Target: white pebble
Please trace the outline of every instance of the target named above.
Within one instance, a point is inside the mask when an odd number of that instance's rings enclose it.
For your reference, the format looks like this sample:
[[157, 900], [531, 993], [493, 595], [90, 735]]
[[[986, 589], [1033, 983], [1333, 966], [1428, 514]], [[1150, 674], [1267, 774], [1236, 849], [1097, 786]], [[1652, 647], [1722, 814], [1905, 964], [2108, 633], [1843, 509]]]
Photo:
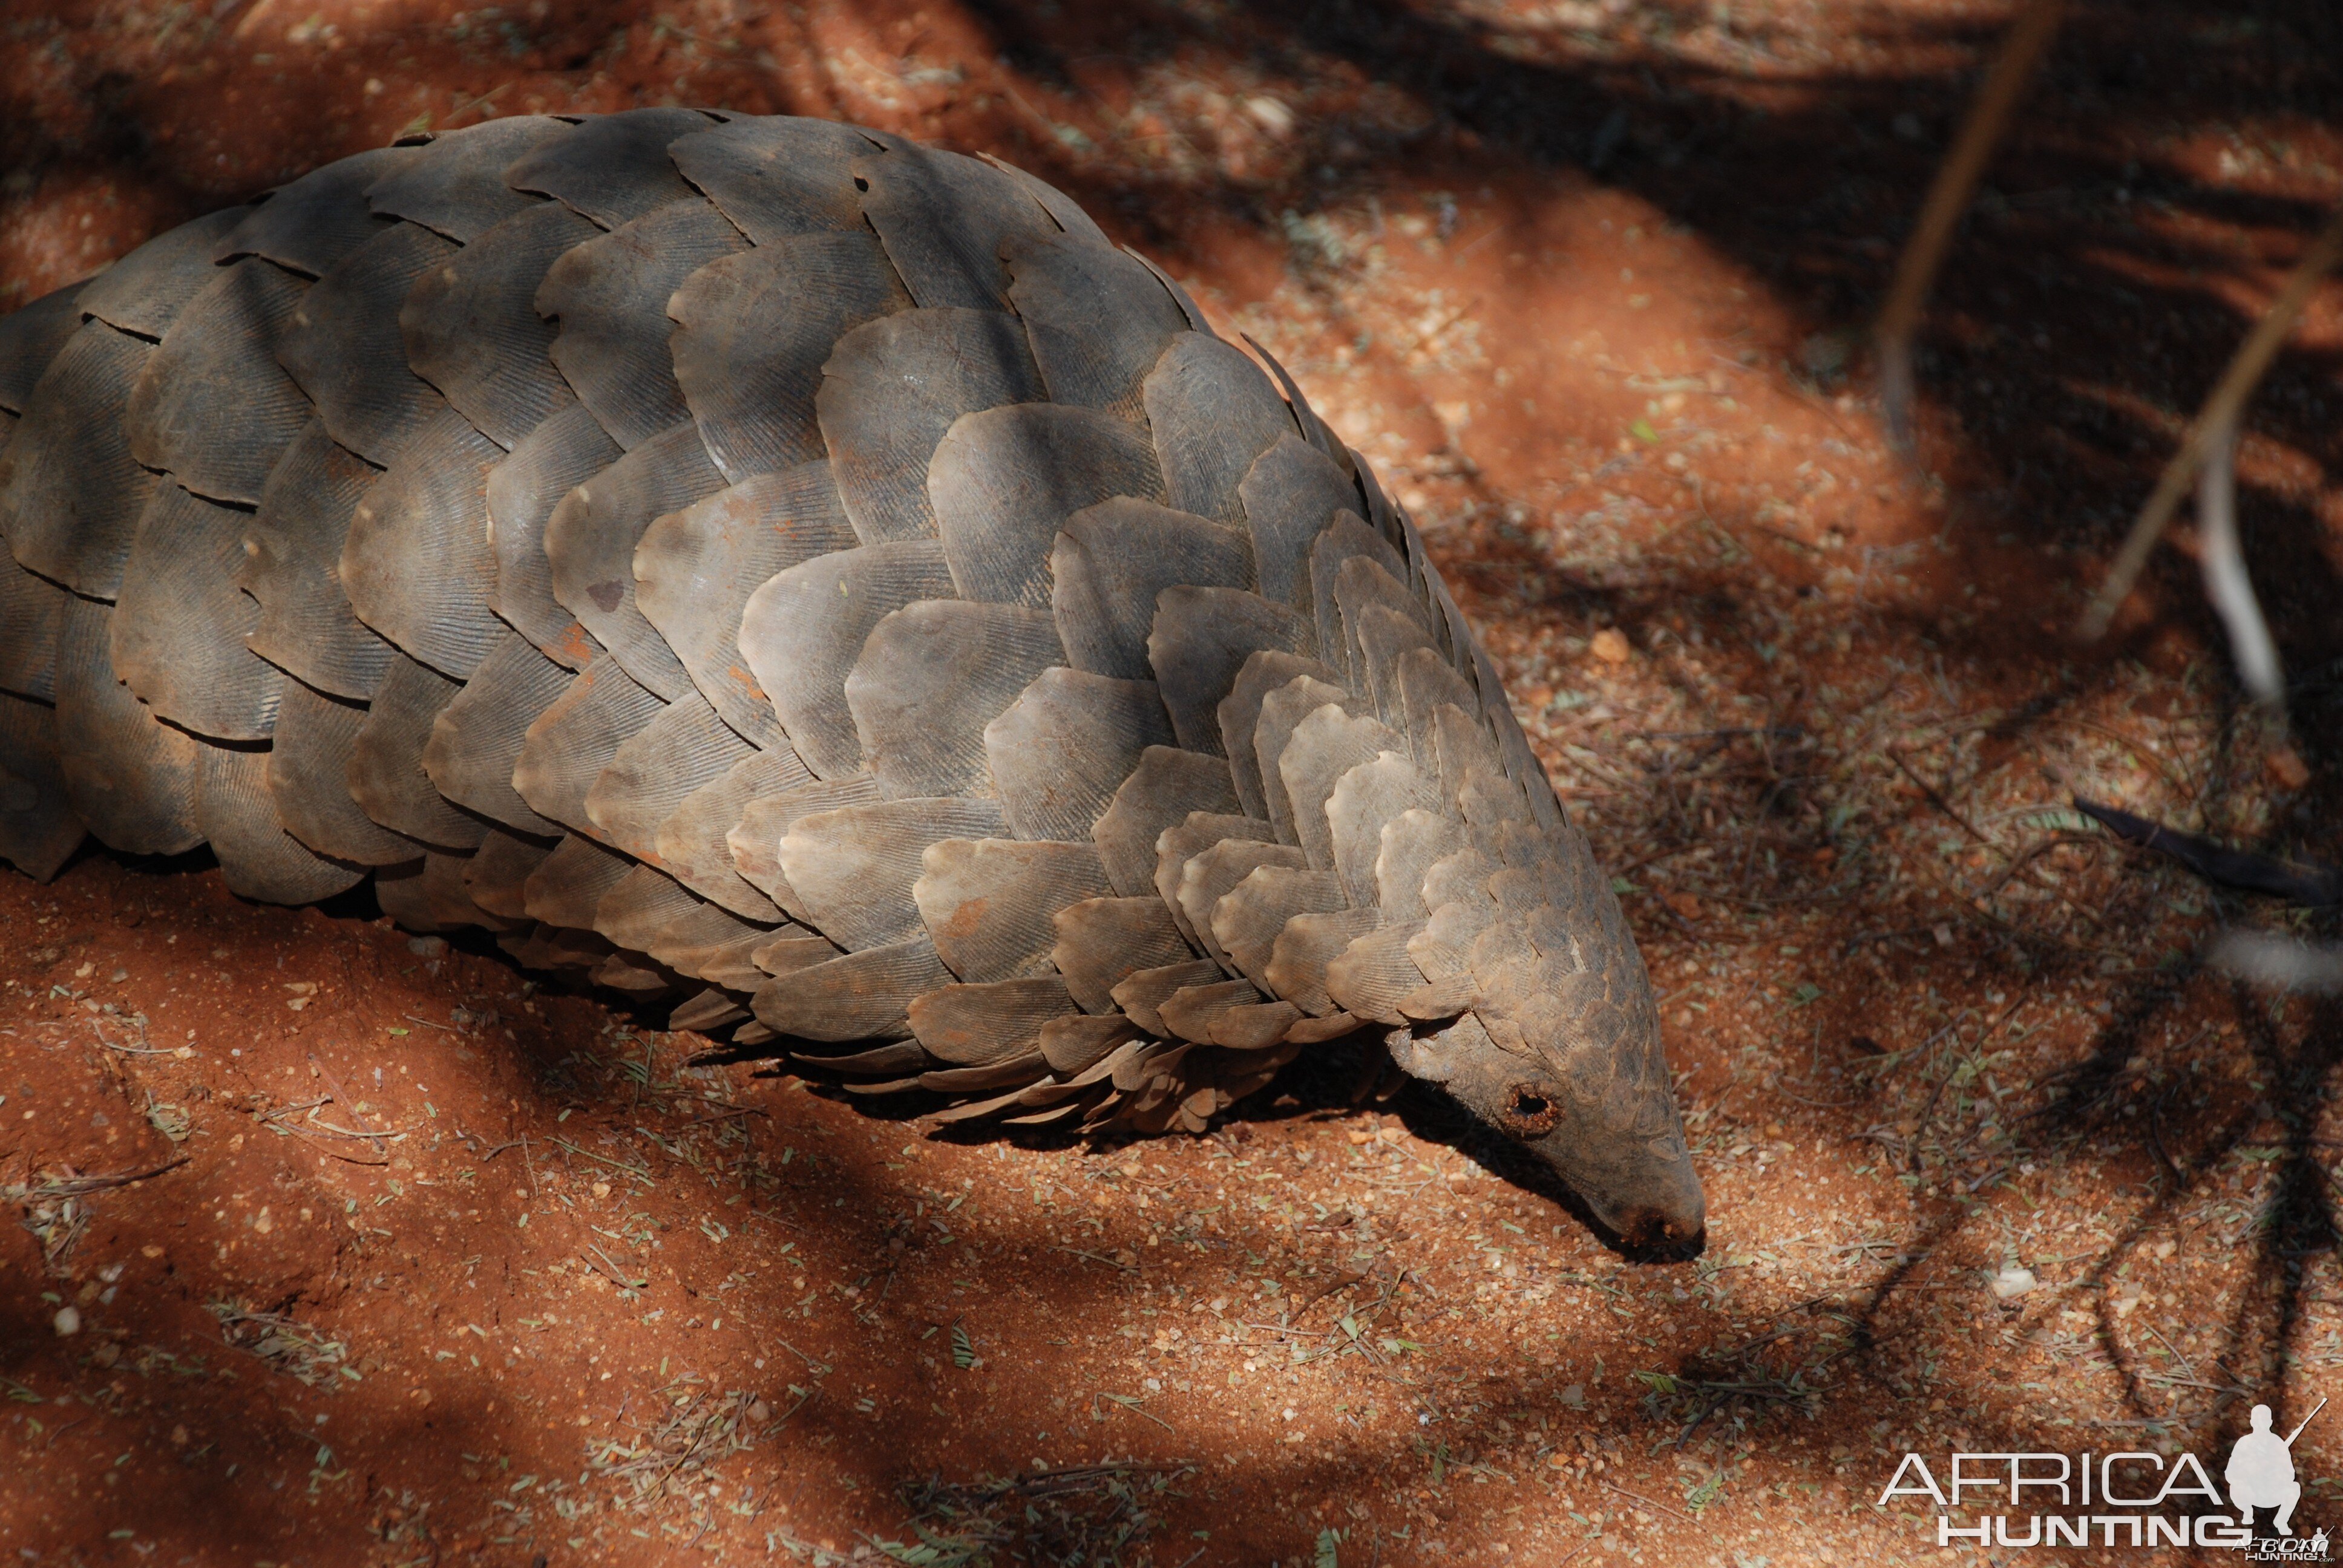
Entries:
[[72, 1336], [78, 1333], [82, 1327], [82, 1318], [78, 1309], [72, 1305], [65, 1305], [57, 1311], [53, 1320], [54, 1332], [60, 1338]]
[[2007, 1301], [2034, 1290], [2038, 1282], [2036, 1277], [2029, 1269], [2015, 1265], [2003, 1268], [1988, 1278], [1989, 1288], [1997, 1299]]

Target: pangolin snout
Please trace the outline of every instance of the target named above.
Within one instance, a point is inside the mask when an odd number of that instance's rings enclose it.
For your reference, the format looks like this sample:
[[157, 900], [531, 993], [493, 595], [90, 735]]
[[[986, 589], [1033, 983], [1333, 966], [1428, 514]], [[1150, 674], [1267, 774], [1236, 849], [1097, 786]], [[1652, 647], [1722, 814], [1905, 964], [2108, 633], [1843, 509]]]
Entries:
[[1614, 1232], [1624, 1249], [1655, 1261], [1683, 1261], [1700, 1255], [1705, 1241], [1705, 1204], [1698, 1177], [1679, 1139], [1669, 1139], [1662, 1148], [1647, 1148], [1646, 1155], [1628, 1169], [1604, 1171], [1606, 1179], [1580, 1188], [1598, 1220]]

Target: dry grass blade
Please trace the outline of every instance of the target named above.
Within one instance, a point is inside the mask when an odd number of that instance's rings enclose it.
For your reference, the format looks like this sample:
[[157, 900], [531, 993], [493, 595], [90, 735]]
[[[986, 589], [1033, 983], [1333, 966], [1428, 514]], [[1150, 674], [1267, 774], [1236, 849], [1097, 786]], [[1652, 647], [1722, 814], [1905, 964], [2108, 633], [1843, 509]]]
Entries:
[[2227, 628], [2241, 681], [2255, 699], [2282, 712], [2285, 696], [2280, 659], [2245, 565], [2237, 526], [2235, 493], [2236, 425], [2232, 422], [2214, 433], [2199, 483], [2198, 515], [2203, 572], [2207, 596]]
[[[93, 1017], [85, 1020], [102, 1047], [127, 1055], [173, 1056], [177, 1054], [179, 1048], [119, 1044], [107, 1037], [97, 1018]], [[146, 1025], [144, 1014], [135, 1016], [129, 1020], [137, 1032], [137, 1038], [143, 1042], [146, 1037]]]
[[2033, 0], [2020, 12], [1949, 154], [1936, 174], [1874, 330], [1883, 399], [1891, 440], [1907, 453], [1913, 443], [1912, 415], [1915, 395], [1913, 344], [1927, 295], [1956, 229], [2026, 85], [2054, 38], [2066, 9], [2066, 0]]
[[346, 1108], [351, 1116], [359, 1120], [358, 1131], [331, 1129], [344, 1136], [366, 1140], [371, 1143], [378, 1154], [387, 1153], [381, 1135], [367, 1126], [363, 1112], [355, 1100], [350, 1097], [333, 1072], [312, 1051], [307, 1058], [313, 1071], [322, 1078], [331, 1091], [335, 1101]]
[[1082, 1250], [1060, 1245], [1054, 1246], [1051, 1250], [1113, 1268], [1127, 1272], [1138, 1272], [1137, 1263], [1127, 1263], [1118, 1259]]
[[347, 1364], [349, 1358], [347, 1345], [281, 1313], [256, 1311], [235, 1300], [220, 1299], [206, 1304], [219, 1322], [226, 1343], [255, 1355], [274, 1369], [313, 1388], [337, 1391], [344, 1378], [357, 1382], [359, 1372]]
[[2321, 279], [2343, 256], [2343, 209], [2339, 209], [2313, 241], [2271, 307], [2241, 346], [2180, 447], [2167, 464], [2155, 491], [2140, 512], [2101, 589], [2087, 613], [2080, 633], [2087, 642], [2105, 634], [2118, 606], [2129, 593], [2186, 490], [2220, 442], [2233, 438], [2247, 400], [2277, 356]]
[[1980, 844], [1992, 845], [1994, 840], [1955, 808], [1937, 788], [1916, 769], [1897, 748], [1891, 744], [1883, 749], [1890, 760], [1920, 790], [1930, 804]]
[[588, 1243], [586, 1250], [593, 1255], [588, 1261], [598, 1267], [613, 1282], [624, 1290], [641, 1290], [649, 1283], [647, 1278], [634, 1277], [610, 1258], [607, 1252], [598, 1245]]
[[24, 1225], [40, 1245], [45, 1267], [56, 1271], [88, 1229], [93, 1215], [89, 1205], [72, 1193], [37, 1185], [10, 1185], [0, 1189], [0, 1197], [24, 1210]]
[[757, 1422], [768, 1413], [759, 1395], [750, 1390], [729, 1390], [719, 1395], [694, 1378], [686, 1378], [658, 1391], [665, 1411], [653, 1424], [638, 1426], [632, 1438], [607, 1438], [589, 1446], [589, 1472], [626, 1484], [627, 1491], [618, 1502], [621, 1508], [649, 1510], [669, 1493], [679, 1476], [689, 1478], [722, 1459], [749, 1449], [758, 1438]]
[[[1725, 1414], [1737, 1431], [1745, 1428], [1775, 1406], [1816, 1412], [1823, 1397], [1835, 1385], [1818, 1382], [1818, 1376], [1851, 1352], [1853, 1342], [1844, 1331], [1846, 1322], [1834, 1313], [1823, 1313], [1824, 1322], [1793, 1324], [1751, 1340], [1725, 1353], [1715, 1364], [1695, 1364], [1674, 1373], [1639, 1372], [1634, 1375], [1649, 1389], [1642, 1403], [1650, 1416], [1679, 1424], [1674, 1444], [1679, 1450], [1713, 1417]], [[1769, 1363], [1761, 1352], [1812, 1333], [1818, 1342], [1786, 1371]]]
[[1685, 1523], [1692, 1523], [1691, 1519], [1680, 1511], [1632, 1491], [1606, 1479], [1602, 1483], [1606, 1489], [1651, 1509]]
[[1148, 1541], [1161, 1521], [1154, 1507], [1192, 1467], [1182, 1463], [1156, 1465], [1132, 1462], [1032, 1472], [1004, 1479], [980, 1476], [974, 1483], [949, 1483], [938, 1476], [904, 1487], [901, 1501], [913, 1511], [914, 1543], [871, 1540], [871, 1545], [891, 1561], [953, 1568], [1008, 1560], [1065, 1568], [1079, 1564], [1119, 1563]]

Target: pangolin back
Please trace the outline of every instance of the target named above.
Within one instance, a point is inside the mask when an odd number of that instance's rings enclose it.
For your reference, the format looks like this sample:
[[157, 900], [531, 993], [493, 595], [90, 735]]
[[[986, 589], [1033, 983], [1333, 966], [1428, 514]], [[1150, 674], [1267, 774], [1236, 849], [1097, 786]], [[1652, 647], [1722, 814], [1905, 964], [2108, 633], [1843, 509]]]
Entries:
[[677, 1005], [673, 1023], [822, 1068], [859, 1089], [940, 1091], [956, 1118], [1193, 1129], [1308, 1045], [1372, 1023], [1413, 1069], [1468, 1045], [1589, 1101], [1617, 1137], [1681, 1150], [1645, 978], [1606, 880], [1565, 817], [1414, 528], [1285, 377], [1216, 336], [1179, 286], [1029, 175], [846, 125], [651, 108], [599, 119], [521, 116], [351, 157], [155, 239], [100, 275], [1, 319], [0, 856], [46, 877], [84, 836], [138, 853], [210, 847], [236, 893], [297, 904], [375, 877], [382, 908], [411, 930], [485, 926], [517, 960]]

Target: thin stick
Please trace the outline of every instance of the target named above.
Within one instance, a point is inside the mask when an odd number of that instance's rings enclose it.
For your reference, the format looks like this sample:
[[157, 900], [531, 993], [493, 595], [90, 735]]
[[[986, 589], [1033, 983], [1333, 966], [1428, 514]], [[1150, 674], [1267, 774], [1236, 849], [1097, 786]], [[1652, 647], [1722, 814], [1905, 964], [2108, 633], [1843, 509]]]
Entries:
[[1054, 1246], [1052, 1250], [1109, 1266], [1123, 1271], [1138, 1272], [1137, 1265], [1121, 1263], [1116, 1259], [1089, 1251], [1062, 1246]]
[[416, 1127], [385, 1131], [372, 1130], [359, 1131], [342, 1128], [317, 1119], [313, 1109], [306, 1121], [284, 1124], [287, 1130], [304, 1133], [317, 1131], [352, 1140], [371, 1142], [379, 1148], [387, 1138], [403, 1138], [414, 1131]]
[[49, 1179], [25, 1190], [29, 1195], [44, 1197], [77, 1197], [99, 1191], [144, 1181], [188, 1163], [192, 1156], [181, 1155], [169, 1161], [143, 1171], [91, 1176], [68, 1176], [59, 1179]]
[[381, 1135], [370, 1129], [364, 1113], [330, 1070], [312, 1051], [307, 1058], [313, 1069], [324, 1081], [337, 1101], [343, 1104], [352, 1116], [357, 1120], [360, 1131], [358, 1134], [372, 1142], [377, 1153], [387, 1153]]
[[1948, 156], [1940, 166], [1902, 257], [1887, 300], [1874, 327], [1883, 399], [1890, 437], [1898, 449], [1908, 453], [1913, 447], [1912, 411], [1915, 395], [1912, 346], [1928, 293], [1957, 226], [2026, 85], [2056, 34], [2067, 0], [2029, 0], [2014, 22]]
[[1605, 1479], [1601, 1483], [1610, 1490], [1638, 1503], [1685, 1523], [1693, 1523], [1689, 1516], [1672, 1507], [1643, 1496]]
[[769, 1112], [760, 1108], [749, 1106], [729, 1108], [716, 1114], [698, 1118], [676, 1124], [678, 1131], [733, 1120], [753, 1115], [769, 1118]]
[[778, 1340], [774, 1342], [799, 1357], [817, 1377], [827, 1374], [832, 1369], [829, 1364], [810, 1356], [785, 1340]]
[[2223, 436], [2237, 429], [2247, 400], [2277, 356], [2322, 277], [2343, 256], [2343, 209], [2338, 209], [2308, 248], [2274, 303], [2240, 347], [2180, 447], [2169, 459], [2150, 498], [2140, 512], [2102, 588], [2089, 608], [2080, 629], [2083, 640], [2093, 641], [2104, 635], [2122, 600], [2128, 595], [2180, 499]]
[[[1413, 342], [1398, 353], [1397, 357], [1403, 361], [1414, 353], [1427, 349], [1460, 321], [1465, 318], [1482, 301], [1476, 297], [1466, 304], [1452, 312], [1432, 327], [1420, 333]], [[1473, 242], [1475, 246], [1503, 228], [1502, 225]]]
[[1292, 1312], [1291, 1317], [1297, 1319], [1318, 1302], [1329, 1296], [1360, 1283], [1368, 1279], [1367, 1271], [1363, 1271], [1341, 1274], [1314, 1292]]
[[1883, 747], [1885, 752], [1905, 776], [1923, 791], [1929, 803], [1969, 834], [1976, 841], [1989, 847], [1996, 847], [1995, 841], [1956, 809], [1936, 787], [1916, 771], [1893, 744]]
[[1114, 1402], [1130, 1412], [1153, 1422], [1168, 1431], [1174, 1431], [1171, 1424], [1143, 1408], [1143, 1401], [1134, 1396], [1116, 1394], [1098, 1390], [1093, 1398], [1093, 1412], [1098, 1413], [1100, 1400]]
[[2233, 421], [2213, 432], [2199, 482], [2197, 502], [2202, 568], [2207, 594], [2227, 629], [2240, 678], [2254, 698], [2282, 712], [2285, 695], [2280, 658], [2258, 603], [2243, 558], [2235, 503], [2235, 457], [2237, 432]]
[[647, 1276], [639, 1280], [630, 1280], [624, 1270], [596, 1244], [587, 1243], [587, 1251], [594, 1254], [588, 1261], [598, 1264], [600, 1271], [608, 1276], [612, 1282], [624, 1289], [639, 1290], [646, 1288], [650, 1283]]
[[176, 1048], [150, 1048], [118, 1045], [107, 1039], [95, 1018], [85, 1020], [101, 1044], [105, 1048], [126, 1054], [146, 1054], [167, 1055], [174, 1054]]

